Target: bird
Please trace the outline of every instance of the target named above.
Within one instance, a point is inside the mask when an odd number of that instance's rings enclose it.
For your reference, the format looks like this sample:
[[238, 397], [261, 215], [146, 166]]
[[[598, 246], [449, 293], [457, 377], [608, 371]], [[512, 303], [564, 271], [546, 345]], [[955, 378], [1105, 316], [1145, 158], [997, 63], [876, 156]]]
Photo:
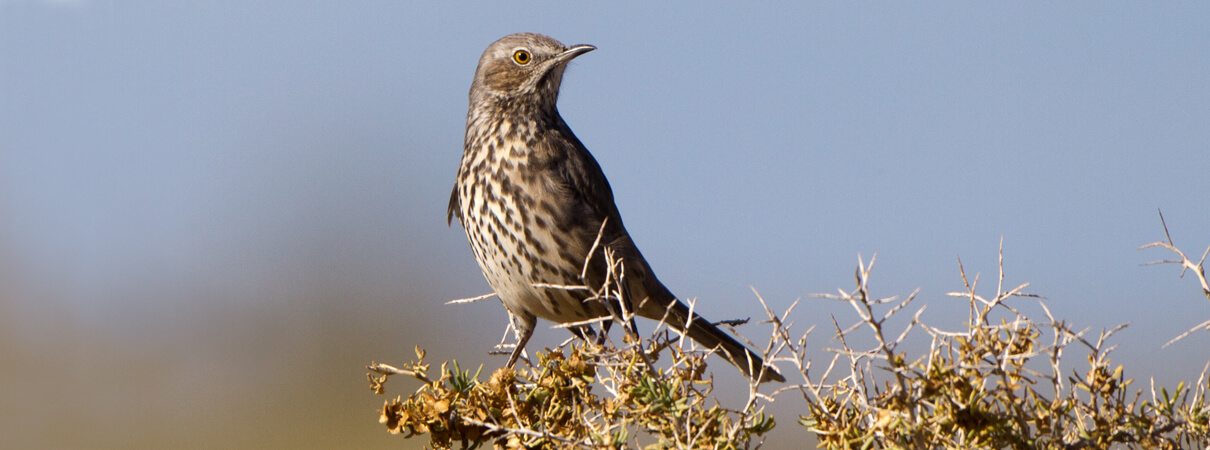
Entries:
[[456, 218], [464, 230], [482, 273], [511, 316], [517, 340], [506, 366], [513, 367], [533, 333], [538, 318], [561, 324], [576, 323], [611, 316], [610, 305], [591, 297], [592, 293], [557, 286], [601, 286], [609, 270], [603, 250], [607, 249], [622, 263], [621, 289], [630, 311], [644, 318], [660, 320], [736, 365], [746, 376], [759, 382], [784, 381], [783, 376], [756, 353], [692, 310], [660, 282], [625, 228], [610, 185], [599, 164], [562, 118], [556, 106], [563, 75], [570, 61], [597, 48], [591, 45], [567, 46], [548, 36], [533, 32], [507, 35], [489, 45], [480, 57], [470, 89], [463, 153], [447, 210], [447, 226]]

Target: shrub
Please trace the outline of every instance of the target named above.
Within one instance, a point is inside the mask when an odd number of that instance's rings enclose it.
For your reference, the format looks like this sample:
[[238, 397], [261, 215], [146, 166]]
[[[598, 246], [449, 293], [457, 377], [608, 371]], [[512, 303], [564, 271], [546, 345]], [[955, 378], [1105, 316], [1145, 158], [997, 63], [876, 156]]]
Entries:
[[[535, 364], [519, 369], [501, 368], [482, 380], [482, 365], [473, 374], [456, 363], [444, 363], [433, 378], [423, 350], [416, 348], [416, 360], [400, 367], [371, 363], [370, 387], [381, 395], [390, 376], [404, 375], [420, 380], [421, 386], [409, 396], [385, 401], [380, 420], [390, 432], [412, 436], [426, 435], [432, 448], [475, 448], [487, 443], [498, 448], [757, 448], [777, 422], [763, 410], [774, 398], [801, 396], [804, 406], [798, 422], [816, 435], [822, 448], [1107, 448], [1114, 446], [1169, 449], [1210, 447], [1210, 404], [1206, 369], [1194, 384], [1181, 383], [1171, 390], [1161, 387], [1137, 388], [1123, 366], [1111, 364], [1109, 339], [1126, 325], [1094, 333], [1055, 318], [1040, 297], [1023, 292], [1028, 283], [1006, 290], [1002, 250], [994, 296], [978, 294], [979, 276], [968, 277], [959, 260], [963, 290], [949, 295], [966, 299], [970, 312], [962, 330], [946, 331], [920, 321], [924, 307], [918, 308], [902, 331], [892, 336], [887, 322], [908, 307], [918, 296], [876, 298], [868, 288], [874, 260], [858, 263], [854, 290], [811, 296], [846, 303], [854, 309], [858, 319], [844, 329], [833, 319], [837, 347], [820, 374], [805, 355], [808, 331], [798, 334], [788, 320], [798, 302], [780, 314], [764, 307], [773, 332], [764, 349], [766, 360], [792, 366], [800, 382], [784, 386], [760, 386], [750, 381], [745, 404], [725, 408], [713, 397], [714, 381], [704, 365], [707, 352], [675, 336], [661, 324], [650, 336], [639, 340], [630, 326], [624, 326], [627, 338], [617, 346], [605, 338], [601, 345], [579, 342], [537, 352]], [[1195, 264], [1168, 239], [1142, 248], [1165, 248], [1181, 259], [1155, 262], [1179, 264], [1197, 277], [1208, 300], [1210, 293], [1203, 267], [1206, 254]], [[911, 333], [927, 333], [928, 350], [914, 357], [900, 348]], [[857, 332], [868, 333], [874, 343], [871, 348], [854, 348], [848, 341]], [[1028, 317], [1018, 304], [1036, 301], [1045, 317]], [[1086, 354], [1086, 366], [1064, 367], [1064, 355]], [[609, 281], [596, 292], [601, 299], [619, 298]], [[1210, 327], [1208, 320], [1173, 340]], [[616, 323], [631, 324], [630, 317], [614, 317]]]

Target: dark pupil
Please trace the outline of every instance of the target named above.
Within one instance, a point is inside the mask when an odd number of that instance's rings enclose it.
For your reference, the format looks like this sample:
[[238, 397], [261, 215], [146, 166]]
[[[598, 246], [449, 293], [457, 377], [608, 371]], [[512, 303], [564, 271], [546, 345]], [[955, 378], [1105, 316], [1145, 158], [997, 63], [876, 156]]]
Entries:
[[529, 55], [527, 53], [523, 52], [518, 52], [517, 57], [518, 61], [523, 62], [527, 61], [529, 59]]

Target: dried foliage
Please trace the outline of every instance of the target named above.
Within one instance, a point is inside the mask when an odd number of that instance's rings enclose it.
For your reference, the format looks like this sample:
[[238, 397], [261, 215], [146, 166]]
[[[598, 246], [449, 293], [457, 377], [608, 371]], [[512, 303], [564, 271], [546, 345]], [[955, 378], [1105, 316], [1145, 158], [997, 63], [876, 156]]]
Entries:
[[[959, 260], [963, 290], [948, 295], [965, 300], [970, 313], [962, 329], [949, 332], [922, 322], [923, 306], [908, 318], [897, 318], [918, 296], [915, 292], [903, 299], [873, 297], [868, 286], [874, 261], [858, 261], [855, 290], [811, 296], [850, 304], [858, 318], [845, 329], [833, 318], [837, 347], [828, 349], [834, 356], [819, 375], [806, 355], [809, 329], [799, 335], [788, 320], [798, 301], [781, 315], [765, 307], [773, 331], [764, 352], [767, 360], [794, 367], [803, 381], [763, 395], [752, 382], [746, 404], [726, 409], [712, 397], [714, 382], [704, 363], [706, 353], [675, 337], [661, 325], [647, 339], [636, 339], [632, 326], [626, 325], [627, 340], [618, 346], [603, 338], [600, 343], [578, 343], [536, 353], [537, 363], [519, 370], [500, 368], [486, 380], [453, 364], [443, 364], [437, 378], [430, 378], [424, 352], [417, 348], [415, 361], [400, 368], [372, 363], [371, 388], [382, 395], [389, 376], [406, 375], [423, 383], [413, 394], [386, 401], [380, 419], [392, 433], [427, 436], [433, 448], [475, 448], [486, 444], [498, 448], [754, 448], [776, 424], [763, 408], [777, 397], [789, 402], [800, 394], [805, 403], [798, 423], [813, 432], [825, 448], [1210, 448], [1209, 363], [1195, 384], [1180, 383], [1173, 389], [1135, 387], [1124, 366], [1111, 364], [1109, 339], [1126, 325], [1094, 333], [1055, 318], [1040, 297], [1026, 293], [1027, 283], [1006, 290], [1002, 251], [995, 291], [991, 297], [979, 293], [979, 276], [969, 277]], [[1168, 240], [1144, 246], [1165, 248], [1181, 258], [1169, 262], [1195, 274], [1210, 300], [1202, 259], [1194, 264]], [[909, 354], [905, 340], [922, 332], [929, 342], [926, 351]], [[621, 294], [607, 285], [596, 292], [602, 300], [619, 299]], [[1064, 354], [1087, 361], [1077, 367], [1064, 365]], [[632, 319], [621, 310], [613, 319], [627, 325]], [[896, 335], [889, 328], [892, 323], [905, 323]], [[1207, 321], [1176, 339], [1210, 326]], [[1024, 313], [1036, 303], [1039, 314]]]
[[[372, 389], [382, 395], [388, 376], [404, 374], [419, 378], [425, 385], [408, 397], [385, 402], [380, 421], [392, 432], [413, 436], [427, 433], [431, 447], [442, 449], [454, 447], [474, 448], [487, 443], [499, 448], [621, 448], [651, 440], [650, 448], [749, 448], [776, 425], [764, 412], [756, 380], [749, 383], [749, 399], [742, 408], [724, 409], [712, 396], [713, 380], [705, 375], [706, 350], [697, 350], [683, 339], [673, 339], [662, 320], [648, 338], [640, 340], [634, 326], [634, 312], [625, 296], [624, 264], [608, 249], [603, 251], [608, 273], [599, 287], [538, 284], [542, 288], [590, 291], [589, 301], [602, 301], [612, 317], [561, 325], [597, 342], [572, 345], [537, 353], [537, 364], [518, 370], [500, 368], [485, 382], [454, 364], [443, 364], [439, 379], [429, 379], [422, 349], [416, 351], [418, 360], [401, 369], [374, 363], [368, 368], [379, 375], [368, 374]], [[589, 329], [607, 319], [623, 326], [627, 340], [616, 346], [607, 334]], [[487, 295], [452, 303], [468, 303], [492, 297]], [[669, 361], [664, 367], [656, 364], [661, 357]], [[766, 348], [765, 359], [774, 351]]]
[[[1210, 446], [1210, 402], [1207, 398], [1207, 377], [1204, 371], [1195, 386], [1180, 385], [1172, 392], [1152, 388], [1150, 398], [1143, 400], [1141, 391], [1129, 389], [1134, 380], [1126, 378], [1124, 366], [1111, 364], [1108, 339], [1125, 325], [1090, 336], [1089, 329], [1075, 330], [1069, 323], [1055, 319], [1040, 300], [1045, 321], [1028, 317], [1008, 302], [1013, 298], [1037, 297], [1023, 292], [1028, 283], [1004, 291], [1002, 263], [995, 295], [989, 298], [977, 294], [978, 277], [971, 281], [962, 270], [965, 291], [949, 294], [967, 299], [971, 313], [965, 330], [951, 333], [920, 322], [922, 307], [896, 339], [885, 339], [884, 324], [915, 298], [915, 293], [880, 315], [874, 309], [897, 299], [873, 299], [867, 289], [871, 265], [859, 264], [856, 290], [826, 297], [853, 305], [861, 319], [845, 330], [836, 327], [840, 348], [831, 350], [836, 354], [822, 381], [813, 383], [805, 370], [802, 391], [809, 409], [799, 422], [816, 433], [825, 448], [1108, 448], [1114, 446], [1173, 449]], [[932, 339], [928, 352], [913, 359], [898, 349], [910, 330], [919, 327]], [[853, 349], [845, 339], [859, 329], [870, 329], [878, 343], [869, 349]], [[1065, 374], [1061, 362], [1064, 353], [1086, 353], [1087, 367]], [[848, 369], [846, 375], [828, 380], [838, 364]]]
[[635, 433], [641, 431], [656, 448], [742, 448], [774, 427], [773, 419], [753, 408], [743, 411], [728, 411], [711, 399], [712, 379], [704, 379], [704, 354], [681, 352], [664, 337], [646, 341], [645, 351], [654, 356], [663, 348], [677, 361], [669, 369], [650, 372], [643, 365], [637, 345], [618, 353], [602, 353], [603, 347], [587, 344], [537, 353], [538, 364], [523, 370], [497, 369], [486, 382], [454, 365], [442, 367], [441, 376], [434, 380], [427, 376], [428, 365], [423, 362], [424, 352], [417, 349], [417, 361], [399, 369], [379, 363], [369, 368], [381, 376], [370, 375], [372, 388], [381, 394], [390, 375], [411, 375], [425, 383], [407, 399], [397, 398], [385, 402], [380, 420], [392, 432], [410, 437], [426, 433], [433, 448], [474, 448], [486, 443], [503, 448], [620, 448], [641, 440]]

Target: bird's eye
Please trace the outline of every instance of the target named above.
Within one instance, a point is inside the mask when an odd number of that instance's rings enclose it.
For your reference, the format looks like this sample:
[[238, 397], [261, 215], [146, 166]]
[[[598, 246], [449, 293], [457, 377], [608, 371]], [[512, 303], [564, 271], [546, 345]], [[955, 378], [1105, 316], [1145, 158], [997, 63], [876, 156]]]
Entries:
[[531, 62], [532, 56], [529, 51], [523, 50], [517, 50], [513, 55], [513, 59], [517, 64], [522, 65], [526, 65]]

